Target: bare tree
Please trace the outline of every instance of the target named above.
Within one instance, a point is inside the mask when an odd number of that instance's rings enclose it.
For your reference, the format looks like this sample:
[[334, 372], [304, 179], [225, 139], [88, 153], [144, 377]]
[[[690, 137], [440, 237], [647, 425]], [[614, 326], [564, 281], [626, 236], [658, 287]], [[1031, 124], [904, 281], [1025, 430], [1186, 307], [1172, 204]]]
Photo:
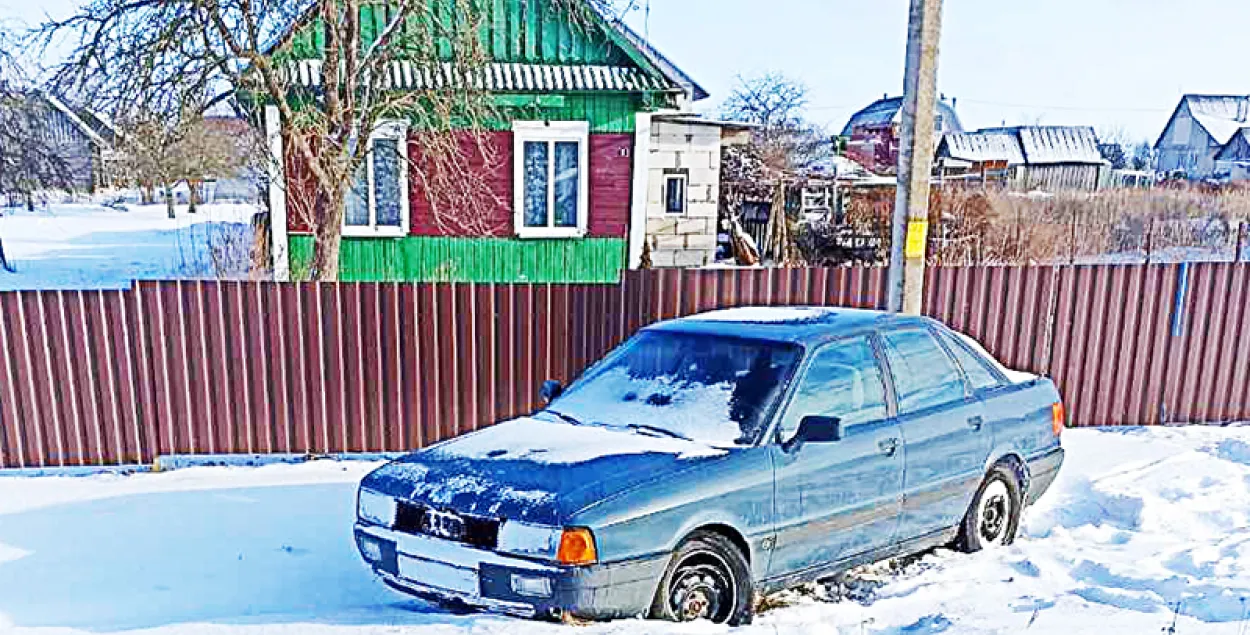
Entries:
[[[72, 53], [54, 70], [58, 82], [79, 88], [105, 111], [177, 113], [189, 102], [209, 107], [233, 100], [254, 115], [261, 105], [275, 105], [281, 116], [283, 146], [309, 183], [287, 194], [296, 216], [314, 235], [310, 275], [321, 280], [337, 279], [342, 222], [353, 185], [374, 151], [369, 137], [388, 118], [405, 118], [420, 150], [419, 162], [402, 156], [432, 202], [455, 201], [454, 205], [436, 206], [437, 222], [472, 226], [483, 217], [491, 202], [481, 178], [473, 178], [472, 162], [491, 155], [479, 132], [494, 118], [494, 102], [486, 81], [485, 3], [469, 0], [394, 0], [384, 6], [365, 0], [87, 0], [71, 17], [42, 25], [44, 42], [73, 41]], [[590, 23], [605, 0], [536, 0], [556, 3], [578, 23]], [[396, 64], [402, 62], [415, 78], [434, 78], [401, 88], [395, 85]]]
[[790, 170], [806, 168], [830, 157], [833, 150], [831, 138], [818, 126], [806, 120], [804, 111], [808, 104], [806, 85], [778, 73], [771, 73], [751, 78], [739, 77], [736, 87], [722, 107], [725, 118], [759, 125], [755, 139], [761, 150], [765, 162], [771, 169]]
[[144, 113], [128, 120], [120, 122], [123, 133], [120, 147], [119, 171], [124, 181], [140, 187], [143, 203], [155, 203], [157, 190], [166, 198], [168, 218], [175, 218], [173, 190], [179, 178], [179, 154], [184, 146], [183, 139], [189, 129], [189, 124], [179, 121], [169, 124], [159, 115], [152, 113]]

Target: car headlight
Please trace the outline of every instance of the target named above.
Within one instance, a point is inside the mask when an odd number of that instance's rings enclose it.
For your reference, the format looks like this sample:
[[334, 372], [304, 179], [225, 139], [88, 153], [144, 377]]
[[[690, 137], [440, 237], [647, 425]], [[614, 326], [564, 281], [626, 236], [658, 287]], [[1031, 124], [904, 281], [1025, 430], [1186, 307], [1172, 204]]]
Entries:
[[498, 551], [518, 555], [549, 559], [554, 559], [564, 530], [560, 528], [518, 522], [509, 520], [502, 523], [498, 536]]
[[360, 489], [358, 496], [358, 517], [367, 522], [389, 528], [395, 524], [397, 510], [397, 501], [392, 497], [365, 489]]

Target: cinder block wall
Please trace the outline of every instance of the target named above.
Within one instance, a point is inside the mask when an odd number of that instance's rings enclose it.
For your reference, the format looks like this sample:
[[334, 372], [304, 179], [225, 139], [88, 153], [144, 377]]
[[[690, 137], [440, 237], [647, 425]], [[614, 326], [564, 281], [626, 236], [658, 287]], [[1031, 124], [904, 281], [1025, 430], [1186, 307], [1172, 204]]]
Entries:
[[[721, 130], [719, 126], [659, 121], [653, 123], [649, 166], [647, 217], [647, 236], [653, 267], [701, 267], [714, 262], [717, 243], [721, 153]], [[688, 176], [686, 210], [683, 214], [667, 213], [665, 205], [665, 176], [679, 170]]]

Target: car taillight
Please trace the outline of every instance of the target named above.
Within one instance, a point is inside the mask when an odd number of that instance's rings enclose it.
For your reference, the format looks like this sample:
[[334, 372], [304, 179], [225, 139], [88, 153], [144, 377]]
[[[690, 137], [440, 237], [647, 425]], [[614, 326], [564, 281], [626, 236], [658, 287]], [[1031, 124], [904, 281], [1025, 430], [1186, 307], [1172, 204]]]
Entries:
[[597, 552], [593, 535], [589, 529], [581, 528], [566, 528], [563, 532], [557, 554], [557, 561], [562, 564], [578, 566], [594, 564], [597, 560]]
[[1066, 423], [1066, 414], [1064, 406], [1061, 402], [1055, 402], [1052, 406], [1052, 429], [1053, 433], [1057, 438], [1061, 435]]

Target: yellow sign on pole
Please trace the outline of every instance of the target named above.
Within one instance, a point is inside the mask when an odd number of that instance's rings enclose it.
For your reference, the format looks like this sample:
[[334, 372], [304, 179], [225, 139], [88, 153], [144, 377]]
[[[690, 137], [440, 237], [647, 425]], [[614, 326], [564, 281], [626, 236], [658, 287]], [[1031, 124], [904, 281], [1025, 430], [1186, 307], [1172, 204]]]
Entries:
[[905, 250], [905, 258], [910, 259], [923, 259], [926, 255], [927, 239], [929, 228], [929, 224], [928, 220], [922, 219], [911, 219], [908, 224], [908, 229]]

